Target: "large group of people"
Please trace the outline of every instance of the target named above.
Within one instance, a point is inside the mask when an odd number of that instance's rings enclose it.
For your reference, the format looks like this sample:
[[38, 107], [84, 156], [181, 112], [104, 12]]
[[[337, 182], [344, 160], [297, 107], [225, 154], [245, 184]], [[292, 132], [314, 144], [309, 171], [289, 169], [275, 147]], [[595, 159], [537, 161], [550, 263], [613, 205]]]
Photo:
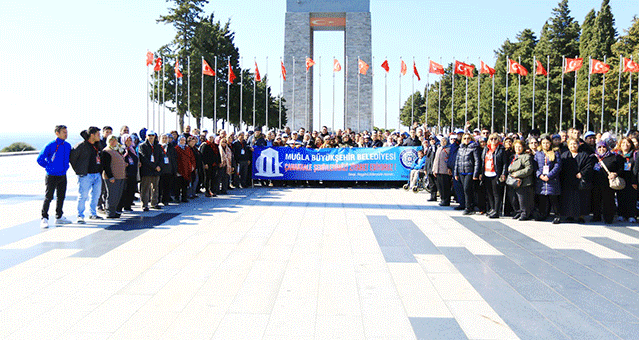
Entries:
[[526, 135], [516, 133], [508, 134], [490, 133], [488, 129], [470, 131], [466, 129], [458, 129], [448, 135], [423, 133], [421, 158], [405, 188], [415, 188], [422, 175], [424, 185], [431, 194], [429, 200], [434, 201], [440, 200], [440, 206], [449, 206], [453, 196], [458, 203], [455, 209], [462, 210], [465, 215], [484, 214], [491, 218], [510, 216], [515, 219], [544, 221], [550, 219], [553, 223], [568, 222], [583, 223], [589, 215], [591, 222], [614, 223], [617, 215], [617, 220], [637, 224], [638, 214], [638, 134], [634, 131], [618, 138], [610, 133], [597, 134], [588, 130], [584, 135], [577, 129], [542, 135], [535, 129]]
[[[330, 131], [326, 126], [317, 131], [283, 129], [267, 131], [228, 132], [223, 129], [211, 133], [186, 126], [183, 132], [173, 131], [162, 134], [143, 128], [138, 133], [129, 131], [129, 126], [122, 126], [117, 137], [111, 127], [91, 127], [79, 133], [84, 140], [73, 147], [67, 142], [68, 132], [65, 125], [55, 126], [56, 139], [42, 149], [37, 161], [47, 171], [41, 226], [45, 229], [49, 224], [48, 208], [57, 191], [56, 224], [72, 223], [62, 215], [67, 182], [66, 174], [70, 164], [76, 174], [79, 186], [76, 223], [85, 223], [86, 201], [90, 201], [88, 219], [118, 219], [123, 212], [130, 212], [138, 199], [143, 211], [188, 201], [203, 193], [205, 197], [216, 197], [236, 188], [245, 188], [253, 185], [251, 168], [252, 154], [255, 146], [302, 148], [370, 148], [400, 146], [419, 147], [419, 156], [406, 187], [415, 187], [421, 178], [430, 194], [430, 201], [440, 200], [440, 206], [449, 206], [454, 198], [463, 214], [481, 213], [490, 217], [511, 216], [523, 220], [544, 220], [553, 217], [553, 222], [568, 221], [582, 222], [587, 215], [592, 215], [591, 221], [613, 223], [615, 214], [621, 220], [636, 222], [638, 214], [638, 136], [636, 131], [616, 141], [611, 134], [582, 133], [575, 129], [541, 137], [535, 129], [526, 136], [520, 133], [505, 134], [491, 133], [487, 130], [458, 129], [449, 134], [438, 133], [434, 128], [415, 124], [406, 132], [384, 130], [356, 132], [350, 129]], [[619, 176], [627, 183], [623, 188], [611, 188]], [[264, 185], [269, 185], [269, 181], [259, 181]]]

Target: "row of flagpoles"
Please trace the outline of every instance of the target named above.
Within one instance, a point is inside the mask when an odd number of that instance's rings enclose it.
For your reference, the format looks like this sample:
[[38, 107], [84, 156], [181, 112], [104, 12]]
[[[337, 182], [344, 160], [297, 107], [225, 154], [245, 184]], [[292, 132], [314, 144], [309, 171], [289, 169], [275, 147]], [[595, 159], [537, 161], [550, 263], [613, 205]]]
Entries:
[[[606, 74], [612, 67], [606, 63], [606, 57], [601, 61], [589, 57], [587, 118], [586, 127], [589, 131], [591, 74], [602, 74], [603, 79], [602, 104], [602, 117], [604, 117], [604, 92]], [[568, 58], [562, 57], [562, 72], [561, 99], [564, 91], [564, 74], [574, 72], [573, 127], [576, 125], [576, 109], [577, 71], [583, 67], [583, 58]], [[454, 59], [454, 72], [452, 72], [452, 99], [455, 91], [455, 74], [465, 75], [465, 126], [468, 121], [468, 79], [474, 77], [475, 66]], [[521, 64], [520, 57], [517, 62], [506, 57], [508, 74], [518, 74], [518, 131], [521, 131], [520, 102], [520, 84], [521, 76], [528, 76], [528, 70]], [[616, 135], [618, 131], [619, 122], [620, 82], [622, 72], [637, 73], [639, 69], [638, 63], [620, 56], [617, 103], [616, 110]], [[545, 131], [548, 132], [549, 102], [549, 71], [550, 64], [548, 55], [546, 68], [534, 57], [533, 98], [535, 98], [535, 75], [547, 76], [547, 86]], [[163, 57], [155, 58], [154, 53], [147, 51], [146, 66], [153, 65], [153, 79], [155, 85], [156, 71], [162, 78], [162, 103], [166, 102], [164, 96], [164, 78]], [[492, 80], [491, 131], [495, 131], [494, 122], [494, 104], [495, 90], [494, 75], [496, 71], [481, 60], [479, 74], [488, 74]], [[360, 75], [367, 75], [370, 66], [358, 56], [358, 123], [360, 119]], [[256, 83], [262, 81], [257, 62], [254, 58], [253, 126], [256, 127]], [[309, 122], [308, 87], [309, 70], [316, 64], [312, 58], [306, 57], [305, 62], [307, 76], [305, 87], [306, 103], [305, 116]], [[335, 128], [335, 73], [343, 70], [338, 60], [334, 58], [333, 65], [333, 99], [332, 128]], [[155, 86], [151, 97], [158, 102], [158, 128], [165, 130], [164, 122], [165, 106], [162, 107], [162, 119], [160, 119], [160, 91], [155, 91]], [[213, 70], [206, 60], [202, 58], [202, 74], [213, 77], [217, 83], [217, 57]], [[227, 59], [227, 102], [229, 102], [230, 87], [236, 79], [229, 57]], [[429, 69], [427, 75], [427, 84], [429, 84], [429, 74], [444, 75], [444, 66], [429, 59]], [[421, 80], [414, 58], [413, 63], [412, 85], [411, 122], [414, 122], [414, 77]], [[387, 75], [390, 71], [388, 60], [385, 59], [381, 66], [385, 71], [385, 128], [387, 128]], [[402, 106], [401, 79], [407, 72], [407, 64], [400, 58], [399, 106]], [[174, 102], [177, 108], [177, 80], [183, 77], [178, 60], [176, 60], [174, 69], [176, 80], [176, 97]], [[147, 125], [156, 128], [156, 106], [154, 102], [152, 123], [149, 119], [149, 104], [147, 100]], [[509, 77], [505, 77], [506, 81], [505, 116], [505, 131], [507, 131], [508, 95]], [[438, 106], [437, 127], [441, 127], [441, 80], [438, 92]], [[280, 74], [281, 88], [287, 77], [287, 68], [280, 57], [281, 70]], [[265, 89], [265, 127], [268, 127], [268, 91]], [[451, 100], [451, 131], [454, 127], [454, 101]], [[559, 129], [562, 130], [563, 99], [560, 103]], [[188, 105], [187, 112], [190, 113], [190, 81], [187, 81]], [[534, 129], [535, 100], [532, 100], [532, 115], [531, 128]], [[213, 110], [214, 130], [217, 130], [217, 109]], [[480, 104], [480, 75], [477, 82], [478, 90], [478, 112]], [[630, 77], [629, 90], [629, 110], [631, 110], [631, 91], [632, 77]], [[217, 87], [214, 85], [214, 108], [217, 108]], [[242, 91], [240, 91], [240, 124], [242, 124]], [[227, 109], [226, 124], [229, 127], [230, 105], [225, 105]], [[279, 108], [279, 127], [282, 127], [281, 102]], [[190, 76], [190, 58], [187, 59], [188, 76]], [[201, 93], [204, 92], [204, 77], [201, 79]], [[628, 114], [628, 127], [631, 128], [631, 114]], [[601, 132], [604, 128], [604, 119], [601, 119]], [[292, 99], [292, 107], [295, 107], [295, 94]], [[295, 67], [294, 69], [293, 87], [295, 89]], [[398, 118], [398, 129], [400, 129], [400, 112]], [[426, 102], [428, 102], [429, 91], [426, 91]], [[201, 100], [201, 113], [205, 102]], [[178, 117], [176, 113], [176, 130], [178, 125]], [[242, 88], [243, 77], [239, 77]], [[425, 115], [428, 116], [428, 104]], [[478, 128], [480, 128], [480, 119], [478, 119]], [[295, 57], [292, 62], [295, 66]]]

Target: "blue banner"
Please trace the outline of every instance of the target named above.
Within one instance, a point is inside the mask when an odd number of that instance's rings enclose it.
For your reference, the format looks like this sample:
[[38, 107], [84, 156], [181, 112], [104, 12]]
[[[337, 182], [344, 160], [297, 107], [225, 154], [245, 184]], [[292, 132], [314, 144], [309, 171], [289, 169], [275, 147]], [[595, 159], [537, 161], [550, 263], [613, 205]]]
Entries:
[[334, 148], [318, 149], [279, 147], [256, 147], [253, 153], [252, 172], [254, 179], [284, 180], [321, 180], [344, 181], [403, 181], [408, 180], [410, 171], [418, 160], [418, 147], [347, 148]]

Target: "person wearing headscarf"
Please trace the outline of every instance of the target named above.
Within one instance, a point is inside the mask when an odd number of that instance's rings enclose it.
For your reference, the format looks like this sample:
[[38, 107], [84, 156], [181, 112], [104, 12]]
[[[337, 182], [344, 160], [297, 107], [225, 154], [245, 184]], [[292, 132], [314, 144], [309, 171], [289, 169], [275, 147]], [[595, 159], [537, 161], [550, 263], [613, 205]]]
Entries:
[[133, 144], [133, 138], [128, 134], [123, 134], [120, 138], [121, 144], [124, 148], [124, 152], [123, 156], [126, 166], [126, 179], [123, 192], [117, 210], [118, 212], [125, 211], [132, 211], [133, 202], [134, 200], [137, 187], [138, 169], [140, 164], [138, 160], [138, 156]]
[[160, 138], [160, 145], [162, 149], [163, 159], [160, 166], [161, 170], [159, 181], [159, 201], [163, 203], [164, 206], [168, 206], [170, 201], [172, 201], [171, 194], [172, 190], [175, 186], [177, 170], [178, 166], [177, 161], [177, 154], [174, 146], [172, 147], [170, 140], [173, 136], [168, 133], [162, 135]]
[[638, 203], [638, 178], [637, 174], [634, 174], [634, 170], [637, 166], [638, 160], [638, 153], [632, 140], [628, 137], [621, 139], [616, 149], [617, 153], [623, 158], [624, 162], [623, 170], [620, 175], [626, 182], [626, 187], [622, 190], [616, 192], [618, 205], [618, 219], [621, 221], [625, 220], [631, 223], [637, 223], [638, 211], [637, 205]]
[[178, 144], [175, 148], [177, 153], [178, 165], [178, 171], [177, 175], [179, 192], [175, 194], [177, 197], [182, 196], [181, 201], [186, 203], [188, 200], [188, 195], [187, 188], [191, 181], [193, 172], [195, 171], [196, 165], [195, 157], [191, 148], [187, 144], [187, 140], [182, 134], [178, 139]]
[[608, 145], [605, 141], [600, 141], [596, 143], [596, 151], [594, 157], [596, 157], [596, 162], [594, 166], [594, 178], [593, 203], [594, 215], [592, 221], [595, 222], [601, 221], [603, 216], [605, 224], [612, 224], [614, 215], [616, 211], [615, 198], [615, 191], [609, 186], [609, 180], [619, 176], [624, 167], [624, 161], [622, 157], [611, 151]]
[[229, 189], [230, 175], [234, 173], [233, 160], [233, 153], [231, 149], [228, 144], [228, 139], [224, 138], [220, 138], [219, 149], [221, 160], [220, 166], [221, 170], [220, 174], [221, 174], [220, 178], [222, 185], [221, 194], [227, 194], [227, 190]]
[[113, 219], [121, 217], [120, 215], [116, 210], [121, 198], [124, 189], [126, 178], [126, 163], [124, 158], [120, 151], [123, 149], [119, 144], [116, 136], [110, 135], [107, 139], [107, 145], [102, 151], [101, 156], [103, 164], [103, 173], [102, 175], [106, 188], [105, 210], [107, 214], [107, 218]]

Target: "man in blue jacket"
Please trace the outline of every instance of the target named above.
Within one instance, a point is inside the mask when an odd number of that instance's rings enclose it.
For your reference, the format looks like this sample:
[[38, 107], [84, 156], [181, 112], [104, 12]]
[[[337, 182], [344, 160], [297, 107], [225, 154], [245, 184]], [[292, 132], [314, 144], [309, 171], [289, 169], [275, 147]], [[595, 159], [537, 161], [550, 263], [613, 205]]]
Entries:
[[45, 198], [42, 209], [41, 228], [48, 228], [48, 211], [55, 191], [57, 196], [56, 211], [56, 225], [72, 223], [63, 216], [63, 206], [66, 194], [67, 181], [66, 174], [69, 167], [69, 158], [71, 150], [71, 145], [66, 141], [68, 134], [67, 127], [63, 125], [59, 125], [55, 127], [56, 139], [48, 144], [40, 153], [37, 159], [38, 164], [44, 168], [47, 174], [45, 178], [46, 187], [45, 194]]

